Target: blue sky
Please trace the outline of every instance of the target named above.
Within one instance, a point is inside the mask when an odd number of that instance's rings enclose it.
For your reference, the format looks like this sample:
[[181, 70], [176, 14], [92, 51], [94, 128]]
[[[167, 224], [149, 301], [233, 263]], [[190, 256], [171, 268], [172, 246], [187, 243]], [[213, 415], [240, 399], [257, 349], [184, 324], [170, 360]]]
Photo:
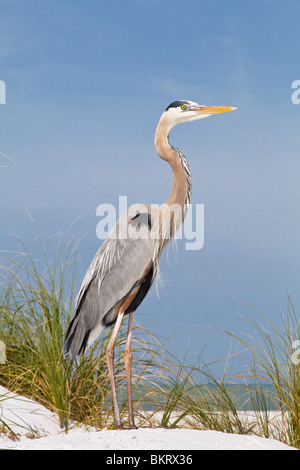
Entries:
[[72, 226], [71, 232], [82, 235], [78, 268], [78, 285], [100, 243], [96, 236], [96, 207], [103, 202], [117, 205], [119, 195], [126, 195], [129, 203], [162, 203], [167, 199], [172, 183], [171, 170], [157, 156], [153, 144], [154, 132], [160, 115], [169, 103], [178, 99], [189, 99], [204, 104], [237, 106], [238, 111], [175, 127], [170, 136], [171, 143], [181, 148], [189, 160], [193, 178], [192, 203], [205, 205], [205, 244], [201, 251], [185, 251], [183, 242], [178, 242], [175, 255], [172, 248], [161, 264], [164, 283], [159, 299], [153, 289], [135, 316], [137, 322], [166, 337], [175, 334], [168, 346], [175, 354], [193, 359], [202, 352], [205, 360], [214, 361], [226, 356], [231, 340], [215, 328], [251, 333], [249, 325], [239, 314], [258, 319], [252, 310], [236, 300], [235, 296], [254, 306], [277, 324], [286, 306], [286, 291], [290, 292], [295, 308], [299, 307], [300, 224], [299, 153], [299, 127], [300, 107], [291, 102], [291, 83], [299, 78], [299, 2], [290, 0], [214, 0], [203, 2], [196, 0], [89, 0], [85, 2], [76, 0], [0, 0], [0, 79], [6, 83], [6, 105], [0, 105], [0, 151], [14, 160], [17, 166], [0, 156], [1, 173], [0, 230], [1, 250], [16, 248], [11, 232], [30, 244], [35, 232], [26, 211], [30, 212], [44, 240]]

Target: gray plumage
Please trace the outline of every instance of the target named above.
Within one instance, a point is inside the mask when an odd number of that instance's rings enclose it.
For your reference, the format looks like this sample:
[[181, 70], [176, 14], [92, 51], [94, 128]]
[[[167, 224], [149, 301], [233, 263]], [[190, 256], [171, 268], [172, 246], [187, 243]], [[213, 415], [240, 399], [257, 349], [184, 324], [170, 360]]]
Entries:
[[[138, 280], [142, 279], [147, 269], [156, 258], [157, 240], [151, 238], [150, 228], [148, 218], [148, 213], [144, 213], [146, 205], [133, 205], [121, 217], [96, 254], [83, 280], [75, 305], [75, 316], [72, 321], [67, 332], [63, 351], [64, 357], [69, 360], [73, 360], [77, 354], [86, 350], [100, 334], [103, 328], [114, 323], [118, 313], [120, 304], [125, 297], [137, 286]], [[157, 273], [157, 266], [153, 270], [152, 283]]]

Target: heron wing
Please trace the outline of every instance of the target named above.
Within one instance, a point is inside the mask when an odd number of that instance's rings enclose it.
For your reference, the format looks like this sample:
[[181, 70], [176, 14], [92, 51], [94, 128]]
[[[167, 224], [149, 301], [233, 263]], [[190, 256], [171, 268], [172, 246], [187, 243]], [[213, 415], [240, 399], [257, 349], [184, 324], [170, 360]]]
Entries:
[[[67, 331], [64, 349], [64, 356], [72, 359], [82, 350], [84, 351], [96, 338], [104, 327], [114, 322], [118, 312], [118, 307], [124, 297], [142, 280], [154, 259], [154, 242], [151, 238], [151, 218], [149, 212], [139, 212], [136, 205], [136, 214], [131, 216], [133, 207], [123, 214], [96, 254], [83, 280], [76, 302], [76, 310], [75, 315]], [[147, 292], [154, 279], [148, 280]], [[154, 270], [151, 277], [154, 278]]]

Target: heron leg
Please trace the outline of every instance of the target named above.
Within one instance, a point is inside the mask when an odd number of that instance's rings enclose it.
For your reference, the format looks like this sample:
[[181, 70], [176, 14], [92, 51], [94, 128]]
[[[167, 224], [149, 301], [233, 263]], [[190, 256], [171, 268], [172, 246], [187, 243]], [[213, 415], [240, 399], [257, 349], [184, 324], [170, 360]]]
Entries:
[[134, 418], [132, 402], [131, 377], [132, 354], [131, 349], [132, 331], [133, 327], [133, 323], [134, 311], [129, 313], [128, 325], [128, 329], [124, 355], [127, 390], [128, 400], [128, 422], [130, 428], [136, 428], [134, 421]]
[[[116, 428], [121, 429], [123, 428], [117, 399], [115, 379], [114, 366], [114, 346], [116, 339], [118, 333], [123, 319], [124, 314], [130, 305], [137, 294], [139, 289], [134, 289], [120, 307], [119, 311], [113, 331], [112, 335], [107, 348], [106, 352], [106, 356], [111, 386], [115, 418], [115, 422]], [[132, 329], [132, 319], [131, 321], [131, 331]], [[131, 333], [130, 336], [131, 339]], [[126, 369], [126, 363], [125, 366]], [[131, 393], [130, 396], [131, 399]], [[132, 411], [132, 405], [131, 408]]]
[[115, 418], [115, 422], [116, 428], [123, 428], [117, 398], [115, 378], [114, 367], [114, 347], [115, 341], [121, 325], [124, 314], [124, 311], [120, 310], [114, 327], [113, 332], [108, 345], [106, 352], [106, 357], [108, 368], [110, 381], [111, 385], [113, 405], [114, 409]]

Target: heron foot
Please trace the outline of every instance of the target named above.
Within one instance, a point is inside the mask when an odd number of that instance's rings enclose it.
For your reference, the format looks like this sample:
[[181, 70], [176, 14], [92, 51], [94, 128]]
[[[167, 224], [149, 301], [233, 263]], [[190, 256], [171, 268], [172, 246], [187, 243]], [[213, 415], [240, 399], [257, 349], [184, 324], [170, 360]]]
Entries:
[[121, 424], [117, 426], [116, 425], [116, 430], [126, 430], [137, 429], [139, 428], [135, 425], [127, 425], [129, 426]]

